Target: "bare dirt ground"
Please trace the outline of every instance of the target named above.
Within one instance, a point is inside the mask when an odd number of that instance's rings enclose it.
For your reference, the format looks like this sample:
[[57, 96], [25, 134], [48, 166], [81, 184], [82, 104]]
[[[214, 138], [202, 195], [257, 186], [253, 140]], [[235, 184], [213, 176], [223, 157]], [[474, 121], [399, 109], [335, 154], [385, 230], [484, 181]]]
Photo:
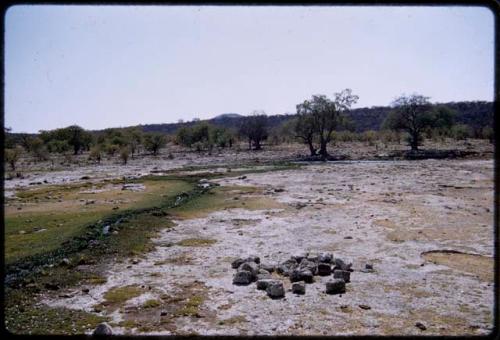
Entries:
[[[61, 293], [46, 295], [42, 303], [76, 309], [111, 317], [114, 332], [125, 334], [163, 334], [356, 335], [374, 334], [385, 335], [460, 335], [489, 333], [493, 326], [493, 164], [491, 160], [356, 161], [308, 164], [299, 169], [249, 174], [245, 177], [222, 178], [213, 181], [227, 188], [250, 187], [256, 189], [227, 196], [227, 200], [263, 201], [263, 206], [246, 209], [226, 208], [174, 220], [176, 227], [166, 229], [155, 239], [156, 249], [132, 261], [108, 261], [104, 267], [107, 283], [87, 286], [89, 294], [77, 293], [61, 298]], [[352, 261], [354, 270], [345, 295], [325, 295], [325, 282], [332, 277], [315, 277], [315, 282], [306, 286], [306, 294], [298, 297], [287, 290], [285, 299], [271, 300], [253, 285], [237, 286], [231, 284], [234, 272], [230, 264], [236, 258], [257, 254], [263, 263], [275, 264], [305, 251], [316, 252], [333, 252], [336, 257]], [[195, 164], [191, 159], [173, 159], [132, 164], [120, 172], [121, 167], [106, 165], [103, 171], [89, 168], [88, 173], [96, 178], [149, 172], [154, 169], [206, 163], [201, 157]], [[43, 174], [51, 179], [83, 176], [87, 170]], [[213, 165], [241, 164], [243, 160], [226, 156], [219, 164], [215, 155], [209, 163]], [[360, 272], [366, 263], [373, 264], [375, 271], [371, 273]], [[116, 299], [118, 288], [128, 293], [125, 299]], [[13, 179], [12, 189], [26, 184]], [[425, 325], [425, 331], [415, 326], [417, 321]], [[40, 176], [34, 175], [27, 181], [40, 180]], [[290, 288], [289, 280], [284, 278], [285, 288]]]

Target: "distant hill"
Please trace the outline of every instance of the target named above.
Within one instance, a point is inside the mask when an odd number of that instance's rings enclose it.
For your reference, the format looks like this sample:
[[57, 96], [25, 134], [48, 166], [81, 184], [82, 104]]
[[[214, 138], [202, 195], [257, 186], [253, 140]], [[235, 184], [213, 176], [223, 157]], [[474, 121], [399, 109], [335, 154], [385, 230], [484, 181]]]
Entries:
[[[438, 105], [444, 105], [456, 111], [456, 123], [469, 125], [474, 129], [480, 129], [485, 126], [493, 126], [493, 102], [475, 101], [473, 102], [459, 102], [441, 103]], [[369, 130], [379, 130], [389, 112], [393, 108], [386, 106], [362, 108], [353, 109], [348, 113], [348, 117], [350, 118], [354, 125], [356, 132], [361, 132]], [[244, 116], [237, 113], [225, 113], [204, 121], [211, 124], [228, 128], [238, 128], [243, 122]], [[190, 126], [198, 122], [186, 122], [184, 123], [153, 124], [141, 125], [144, 132], [151, 132], [174, 133], [180, 126]], [[295, 114], [268, 115], [269, 128], [276, 127], [294, 118]]]

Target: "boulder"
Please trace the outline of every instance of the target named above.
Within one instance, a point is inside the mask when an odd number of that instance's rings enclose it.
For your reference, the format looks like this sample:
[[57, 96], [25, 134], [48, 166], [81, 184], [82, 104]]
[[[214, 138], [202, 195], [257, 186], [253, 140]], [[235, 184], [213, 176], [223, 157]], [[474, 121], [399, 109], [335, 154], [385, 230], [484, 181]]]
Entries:
[[93, 335], [111, 335], [113, 334], [112, 329], [106, 322], [99, 324], [96, 328], [93, 333]]
[[350, 271], [352, 271], [351, 266], [352, 268], [352, 263], [347, 263], [343, 261], [343, 260], [339, 258], [335, 258], [335, 266], [334, 270], [337, 269], [345, 270]]
[[305, 284], [300, 282], [297, 282], [292, 284], [292, 292], [296, 294], [302, 295], [305, 294], [305, 288], [306, 290]]
[[335, 269], [333, 273], [333, 278], [336, 279], [342, 279], [347, 283], [351, 282], [350, 281], [350, 271]]
[[319, 263], [317, 268], [317, 272], [319, 276], [327, 276], [331, 274], [331, 268], [330, 264], [324, 263]]
[[251, 283], [254, 279], [254, 277], [251, 272], [244, 270], [240, 270], [234, 275], [233, 280], [233, 284], [240, 285], [247, 285]]
[[313, 261], [307, 259], [303, 259], [305, 260], [302, 260], [299, 266], [298, 266], [300, 270], [306, 270], [310, 271], [313, 275], [316, 275], [317, 273], [317, 263]]
[[299, 263], [310, 254], [308, 253], [303, 253], [305, 254], [301, 254], [292, 256], [292, 260], [293, 259], [298, 263]]
[[239, 266], [238, 271], [247, 271], [251, 273], [254, 279], [255, 278], [256, 278], [259, 272], [259, 266], [254, 262], [245, 262]]
[[273, 299], [283, 298], [285, 296], [285, 292], [284, 287], [282, 282], [276, 280], [276, 281], [268, 283], [266, 290], [268, 296]]
[[279, 282], [279, 281], [271, 279], [261, 279], [263, 280], [258, 280], [256, 284], [258, 290], [266, 290], [269, 284], [277, 282]]
[[287, 276], [291, 273], [290, 272], [298, 267], [298, 264], [296, 260], [294, 259], [289, 259], [285, 261], [281, 263], [280, 263], [276, 269], [277, 272], [282, 275]]
[[318, 255], [318, 262], [321, 263], [332, 263], [333, 261], [333, 254], [331, 253], [322, 253]]
[[270, 279], [273, 277], [268, 273], [269, 274], [260, 273], [262, 274], [258, 274], [256, 277], [256, 280]]
[[326, 293], [329, 294], [340, 294], [345, 293], [345, 281], [342, 279], [333, 279], [333, 280], [326, 283]]
[[261, 264], [260, 263], [259, 268], [268, 272], [271, 273], [275, 271], [275, 267], [271, 265], [265, 264]]
[[295, 269], [290, 272], [290, 273], [289, 277], [291, 282], [294, 282], [303, 281], [307, 283], [312, 283], [313, 281], [313, 275], [311, 271], [307, 269]]
[[245, 259], [241, 258], [239, 258], [235, 260], [231, 263], [231, 267], [234, 269], [240, 268], [238, 267], [245, 262]]

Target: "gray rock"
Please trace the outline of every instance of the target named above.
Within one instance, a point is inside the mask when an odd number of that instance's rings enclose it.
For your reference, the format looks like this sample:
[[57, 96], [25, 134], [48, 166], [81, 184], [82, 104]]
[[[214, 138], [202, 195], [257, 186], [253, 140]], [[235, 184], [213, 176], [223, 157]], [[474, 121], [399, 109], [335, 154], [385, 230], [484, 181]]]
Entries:
[[327, 276], [331, 274], [331, 268], [330, 264], [324, 263], [319, 263], [317, 268], [317, 272], [319, 276]]
[[258, 290], [266, 290], [269, 284], [277, 282], [279, 282], [279, 281], [271, 279], [261, 279], [263, 280], [258, 280], [256, 284]]
[[256, 276], [256, 280], [271, 279], [272, 277], [269, 273], [267, 274], [259, 274]]
[[253, 278], [256, 278], [258, 274], [259, 270], [259, 269], [258, 265], [254, 262], [245, 262], [239, 266], [238, 271], [243, 271], [241, 270], [247, 271], [251, 273]]
[[234, 269], [240, 268], [238, 267], [245, 262], [245, 259], [241, 258], [239, 258], [235, 260], [231, 263], [231, 267]]
[[319, 260], [319, 254], [315, 253], [311, 254], [310, 254], [305, 258], [309, 261], [317, 263]]
[[332, 263], [333, 261], [333, 254], [331, 253], [320, 253], [318, 257], [318, 262], [323, 263]]
[[347, 263], [343, 261], [343, 260], [339, 258], [335, 258], [335, 266], [334, 270], [337, 269], [352, 271], [351, 266], [352, 268], [352, 263]]
[[301, 270], [307, 270], [309, 271], [314, 275], [318, 274], [317, 273], [317, 263], [308, 259], [303, 259], [298, 267]]
[[310, 253], [303, 253], [305, 254], [301, 254], [292, 256], [292, 260], [293, 259], [298, 263], [300, 263], [305, 257], [306, 259], [309, 254]]
[[304, 284], [300, 282], [297, 282], [292, 284], [292, 291], [293, 293], [302, 295], [305, 294], [305, 288], [306, 290], [305, 284]]
[[371, 264], [365, 264], [365, 268], [364, 268], [359, 271], [366, 273], [370, 273], [374, 272], [373, 265]]
[[342, 279], [347, 283], [351, 282], [350, 281], [350, 271], [348, 271], [336, 269], [333, 273], [333, 278], [336, 279]]
[[313, 275], [310, 270], [306, 269], [295, 269], [290, 272], [290, 273], [289, 277], [291, 282], [294, 282], [303, 281], [307, 283], [312, 283], [313, 281]]
[[365, 264], [365, 269], [369, 270], [373, 270], [374, 269], [372, 264], [367, 264], [369, 263]]
[[260, 268], [259, 267], [258, 274], [265, 274], [270, 275], [270, 272], [264, 269]]
[[71, 262], [68, 258], [63, 258], [60, 263], [60, 265], [64, 266], [68, 266], [72, 263]]
[[256, 256], [250, 256], [244, 261], [247, 262], [255, 262], [256, 264], [260, 264], [260, 257]]
[[251, 272], [244, 270], [240, 270], [234, 275], [233, 280], [233, 284], [240, 285], [247, 285], [251, 283], [254, 279], [255, 275], [254, 277]]
[[275, 299], [282, 298], [285, 296], [285, 292], [283, 284], [281, 281], [275, 281], [269, 283], [266, 289], [267, 294], [270, 298]]
[[326, 283], [326, 293], [329, 294], [340, 294], [345, 293], [345, 281], [342, 279], [333, 279], [333, 280]]
[[276, 271], [280, 274], [285, 276], [289, 276], [290, 272], [298, 267], [298, 264], [295, 259], [288, 259], [277, 266]]
[[265, 270], [270, 273], [271, 273], [275, 271], [275, 267], [271, 265], [265, 264], [260, 264], [259, 267], [260, 269]]
[[93, 333], [93, 335], [111, 335], [113, 334], [112, 329], [106, 322], [99, 324], [96, 328]]

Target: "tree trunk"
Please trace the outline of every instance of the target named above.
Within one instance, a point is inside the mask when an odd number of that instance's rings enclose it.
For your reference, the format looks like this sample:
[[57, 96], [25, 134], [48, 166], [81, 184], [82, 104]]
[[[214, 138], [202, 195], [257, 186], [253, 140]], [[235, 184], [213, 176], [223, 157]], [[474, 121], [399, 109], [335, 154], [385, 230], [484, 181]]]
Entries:
[[254, 150], [261, 150], [260, 140], [255, 140], [254, 143]]
[[320, 143], [320, 147], [319, 154], [321, 155], [321, 159], [324, 161], [325, 161], [328, 155], [327, 148], [327, 143], [325, 141], [321, 141]]
[[411, 147], [411, 151], [418, 151], [418, 142], [419, 138], [418, 133], [414, 132], [411, 135], [410, 145]]
[[311, 156], [315, 156], [316, 154], [316, 150], [313, 145], [312, 141], [308, 141], [308, 145], [310, 150], [310, 154]]

